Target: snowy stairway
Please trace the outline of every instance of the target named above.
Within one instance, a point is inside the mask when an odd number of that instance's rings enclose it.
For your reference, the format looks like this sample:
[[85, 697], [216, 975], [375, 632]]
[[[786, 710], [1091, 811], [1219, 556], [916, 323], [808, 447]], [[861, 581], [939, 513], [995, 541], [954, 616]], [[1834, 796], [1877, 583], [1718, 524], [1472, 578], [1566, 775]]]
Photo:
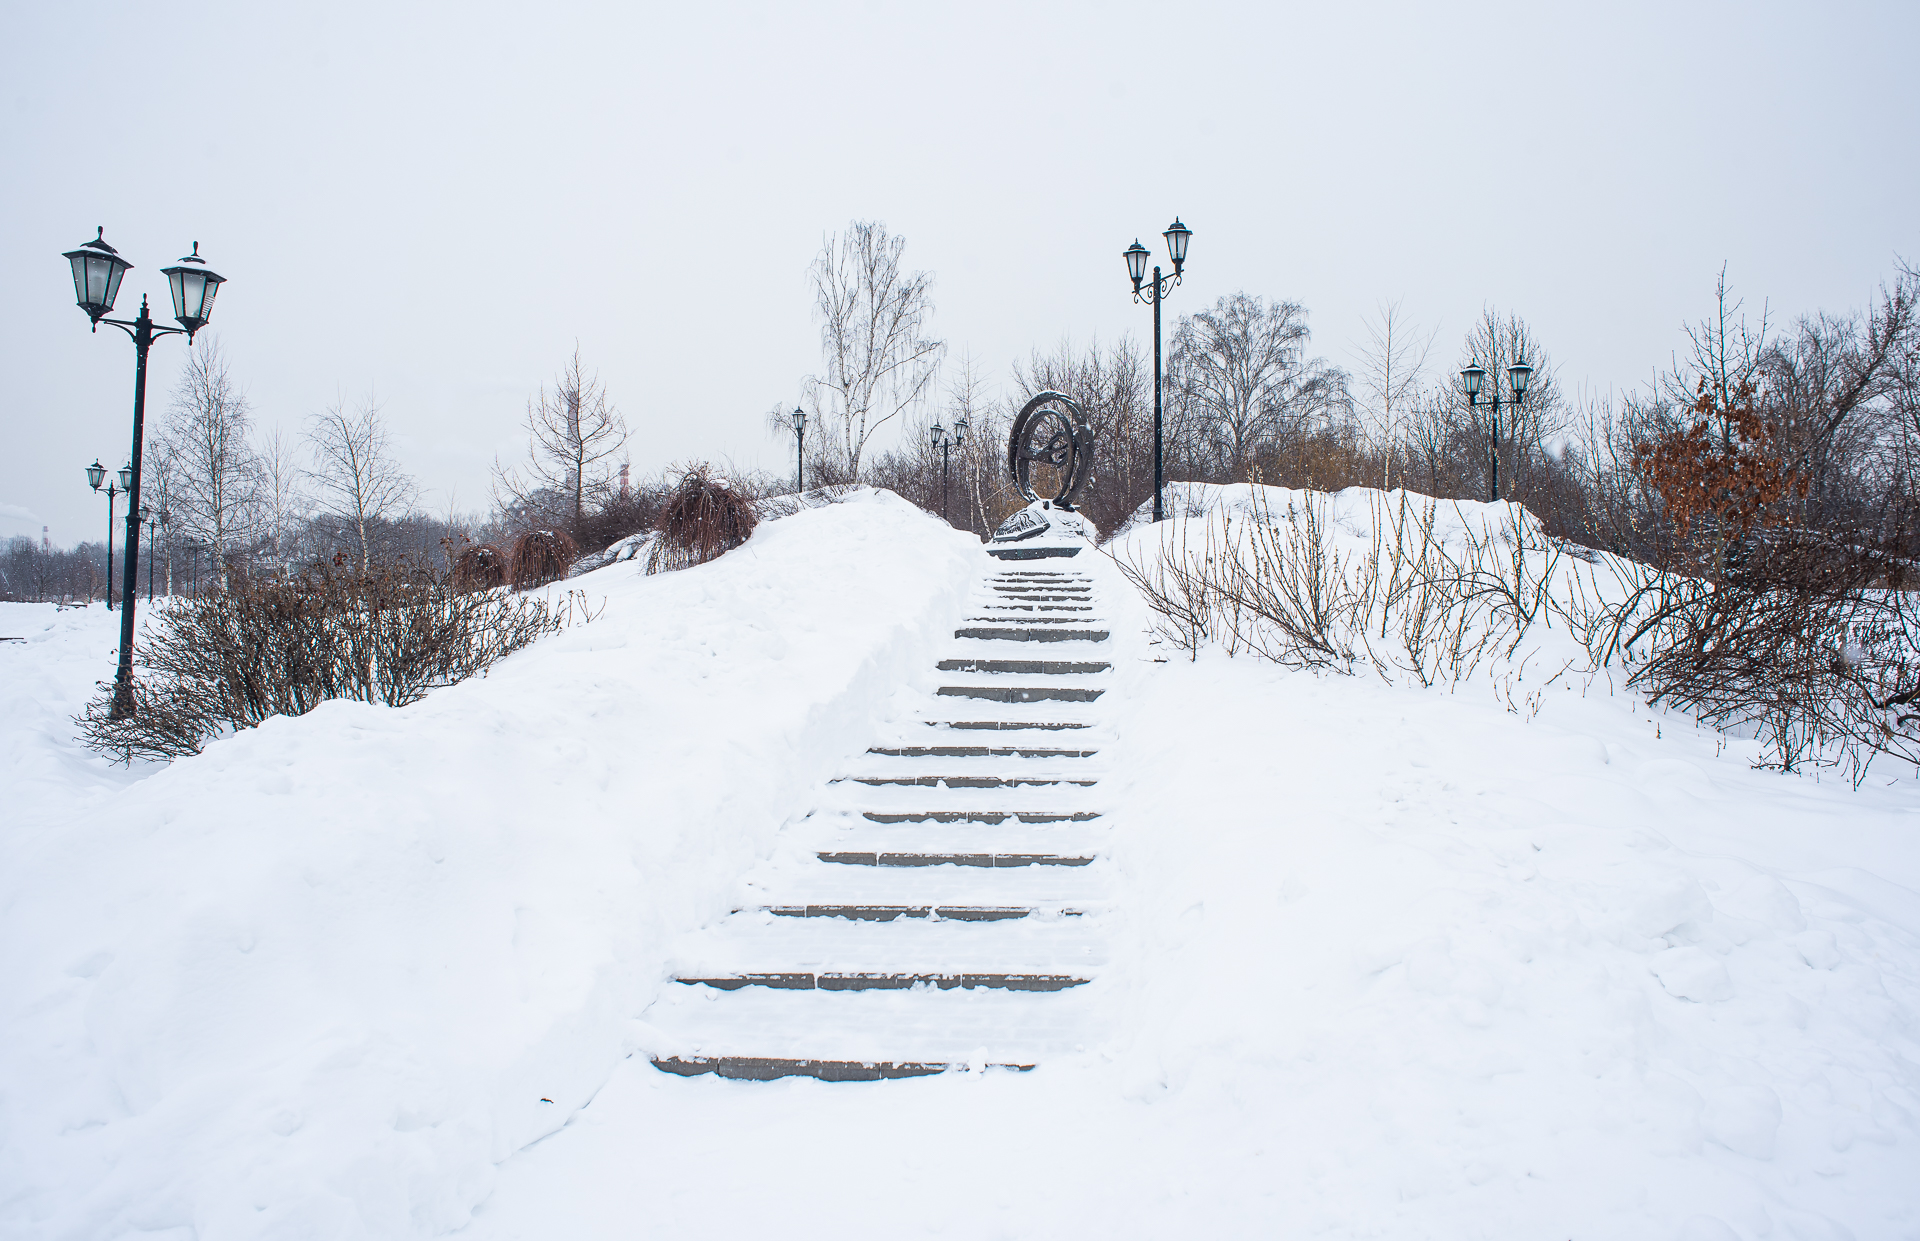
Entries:
[[[1084, 574], [1010, 569], [996, 563], [977, 589], [971, 614], [935, 667], [941, 678], [897, 729], [851, 760], [811, 809], [788, 825], [776, 855], [746, 879], [752, 905], [683, 940], [675, 982], [645, 1014], [673, 1050], [652, 1057], [662, 1071], [761, 1080], [798, 1075], [833, 1081], [869, 1080], [990, 1067], [1025, 1069], [1083, 1043], [1102, 963], [1106, 875], [1097, 794], [1105, 736], [1096, 707], [1112, 671], [1092, 580]], [[1065, 625], [1038, 610], [1066, 608], [1079, 614]]]

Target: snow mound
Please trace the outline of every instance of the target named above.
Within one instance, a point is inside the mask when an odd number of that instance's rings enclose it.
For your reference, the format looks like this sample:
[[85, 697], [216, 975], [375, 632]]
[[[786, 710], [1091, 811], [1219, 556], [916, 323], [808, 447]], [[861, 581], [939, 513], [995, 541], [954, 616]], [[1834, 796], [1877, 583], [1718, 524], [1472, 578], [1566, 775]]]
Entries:
[[40, 620], [39, 641], [0, 649], [8, 703], [50, 704], [5, 718], [13, 784], [0, 851], [0, 1233], [10, 1237], [194, 1236], [213, 1239], [432, 1235], [459, 1227], [491, 1189], [497, 1163], [575, 1116], [634, 1045], [633, 1019], [663, 980], [669, 937], [726, 911], [730, 885], [840, 754], [843, 735], [878, 710], [962, 607], [977, 543], [892, 496], [874, 495], [762, 527], [745, 546], [699, 569], [648, 577], [630, 561], [570, 580], [603, 614], [506, 659], [489, 673], [398, 711], [342, 701], [218, 741], [194, 758], [113, 776], [72, 748], [61, 712], [105, 669], [111, 638], [100, 616], [10, 607], [13, 630]]

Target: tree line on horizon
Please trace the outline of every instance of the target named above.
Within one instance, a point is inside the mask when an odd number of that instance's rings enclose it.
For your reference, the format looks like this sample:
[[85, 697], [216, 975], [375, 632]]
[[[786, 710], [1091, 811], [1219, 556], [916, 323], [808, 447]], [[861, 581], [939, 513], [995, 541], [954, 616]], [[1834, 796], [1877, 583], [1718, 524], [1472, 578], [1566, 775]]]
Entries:
[[[1749, 318], [1722, 278], [1702, 321], [1684, 329], [1684, 353], [1648, 388], [1604, 399], [1571, 394], [1556, 375], [1549, 348], [1522, 316], [1485, 309], [1442, 368], [1434, 339], [1391, 303], [1380, 306], [1351, 370], [1313, 353], [1308, 309], [1294, 301], [1238, 292], [1173, 322], [1167, 354], [1164, 449], [1169, 482], [1262, 483], [1320, 490], [1399, 487], [1441, 499], [1486, 500], [1493, 468], [1488, 403], [1470, 403], [1458, 371], [1475, 361], [1497, 385], [1521, 358], [1535, 369], [1525, 401], [1501, 406], [1500, 497], [1524, 505], [1555, 538], [1662, 564], [1717, 544], [1722, 559], [1757, 531], [1793, 530], [1875, 550], [1893, 564], [1920, 558], [1914, 464], [1920, 445], [1920, 272], [1902, 262], [1866, 311]], [[295, 433], [257, 433], [252, 411], [217, 343], [197, 344], [149, 443], [142, 499], [172, 519], [150, 549], [158, 593], [218, 591], [234, 573], [280, 575], [319, 561], [363, 569], [404, 559], [445, 568], [462, 547], [538, 529], [562, 530], [588, 555], [657, 524], [664, 502], [693, 463], [638, 478], [628, 465], [626, 420], [577, 350], [527, 403], [524, 458], [495, 464], [492, 504], [484, 513], [429, 512], [394, 452], [376, 396], [333, 402]], [[825, 242], [809, 268], [823, 367], [803, 380], [809, 488], [864, 483], [895, 491], [984, 538], [1024, 502], [1005, 475], [1005, 437], [1014, 412], [1037, 391], [1064, 391], [1084, 407], [1096, 432], [1096, 465], [1081, 505], [1098, 529], [1111, 534], [1152, 498], [1151, 358], [1136, 340], [1062, 342], [1013, 363], [997, 396], [970, 354], [947, 366], [948, 345], [933, 332], [933, 276], [906, 268], [904, 238], [861, 220]], [[85, 600], [106, 589], [102, 544], [56, 550], [16, 537], [0, 556], [0, 597]], [[1732, 521], [1731, 491], [1753, 492], [1760, 457], [1785, 481], [1748, 520]], [[728, 486], [755, 499], [792, 490], [791, 473], [725, 469]], [[943, 461], [927, 432], [965, 418], [971, 432]], [[792, 439], [784, 401], [767, 414], [771, 432]]]

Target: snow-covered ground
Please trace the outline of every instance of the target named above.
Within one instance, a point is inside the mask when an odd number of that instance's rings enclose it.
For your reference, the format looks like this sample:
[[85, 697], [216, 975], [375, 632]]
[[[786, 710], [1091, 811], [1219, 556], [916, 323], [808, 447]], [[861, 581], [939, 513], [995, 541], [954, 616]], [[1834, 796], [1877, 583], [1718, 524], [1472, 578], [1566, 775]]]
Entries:
[[[0, 874], [0, 1237], [469, 1237], [1227, 1237], [1920, 1238], [1920, 787], [1889, 770], [1863, 786], [1750, 770], [1754, 748], [1647, 709], [1600, 677], [1551, 675], [1556, 631], [1524, 673], [1505, 665], [1444, 692], [1295, 671], [1203, 648], [1194, 661], [1149, 642], [1147, 614], [1112, 565], [1086, 554], [1114, 618], [1101, 790], [1114, 876], [1103, 977], [1083, 1008], [1084, 1048], [1024, 1074], [990, 1072], [861, 1084], [672, 1077], [651, 1067], [644, 1012], [664, 983], [672, 943], [723, 915], [781, 827], [900, 709], [897, 688], [923, 678], [982, 567], [971, 542], [886, 499], [814, 510], [764, 526], [747, 548], [703, 569], [648, 580], [621, 563], [569, 583], [608, 598], [606, 615], [402, 712], [338, 705], [225, 741], [169, 770], [120, 772], [75, 754], [61, 727], [113, 641], [98, 615], [1, 609], [0, 667], [10, 795]], [[1125, 556], [1167, 532], [1134, 529], [1111, 546]]]

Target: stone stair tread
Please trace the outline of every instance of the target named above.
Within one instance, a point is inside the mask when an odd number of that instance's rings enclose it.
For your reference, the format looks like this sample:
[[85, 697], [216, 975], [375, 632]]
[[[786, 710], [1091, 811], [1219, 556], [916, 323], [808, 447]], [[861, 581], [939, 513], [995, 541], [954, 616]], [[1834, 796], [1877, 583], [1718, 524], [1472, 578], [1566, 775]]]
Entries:
[[1102, 629], [1054, 629], [1042, 627], [975, 625], [954, 630], [954, 638], [982, 641], [1027, 642], [1075, 642], [1104, 643], [1110, 638], [1110, 631]]
[[[810, 856], [801, 865], [776, 867], [743, 884], [737, 902], [743, 905], [883, 904], [912, 906], [994, 904], [1048, 907], [1103, 908], [1108, 898], [1108, 866], [1099, 862], [1087, 867], [1023, 867], [990, 869], [963, 867], [876, 867], [822, 864]], [[895, 923], [890, 929], [906, 929]]]
[[1001, 675], [1006, 674], [1046, 676], [1079, 676], [1111, 671], [1113, 665], [1107, 661], [979, 658], [960, 657], [938, 660], [937, 670], [944, 672], [966, 672]]
[[745, 987], [729, 990], [695, 986], [668, 986], [642, 1016], [653, 1027], [652, 1054], [703, 1057], [739, 1055], [882, 1062], [1030, 1062], [1071, 1053], [1086, 1039], [1089, 1020], [1101, 1002], [1101, 986], [1096, 984], [1044, 993], [973, 987], [832, 991]]
[[1049, 992], [1084, 985], [1092, 979], [1076, 974], [1042, 973], [1021, 973], [986, 970], [954, 972], [863, 971], [745, 971], [725, 974], [676, 976], [674, 981], [685, 985], [708, 986], [723, 990], [734, 990], [750, 986], [787, 990], [844, 991], [979, 988]]
[[1066, 907], [1049, 908], [1035, 905], [1002, 905], [952, 904], [944, 905], [815, 903], [802, 905], [771, 905], [762, 907], [762, 912], [779, 917], [846, 919], [850, 921], [888, 923], [902, 919], [958, 922], [970, 924], [1038, 918], [1075, 918], [1085, 916], [1086, 910]]
[[955, 774], [934, 775], [864, 776], [847, 777], [853, 782], [872, 787], [900, 787], [969, 789], [1061, 786], [1091, 787], [1097, 784], [1098, 780], [1041, 774], [1005, 776]]
[[890, 810], [867, 809], [861, 812], [861, 817], [869, 822], [883, 824], [916, 823], [972, 823], [994, 825], [1011, 822], [1034, 824], [1069, 822], [1089, 822], [1103, 817], [1099, 811], [1063, 807], [1055, 810], [1028, 809], [1024, 810], [966, 809], [945, 810], [935, 808], [917, 807], [908, 809]]
[[926, 757], [965, 758], [978, 757], [1059, 758], [1084, 758], [1096, 755], [1099, 751], [1091, 749], [1068, 749], [1042, 746], [1024, 747], [997, 747], [982, 745], [952, 745], [948, 746], [919, 746], [871, 747], [865, 752], [872, 755], [921, 758]]
[[1106, 691], [1102, 688], [1031, 686], [960, 685], [939, 687], [936, 692], [939, 696], [969, 698], [1011, 703], [1056, 701], [1065, 702], [1088, 702], [1096, 700]]
[[816, 854], [821, 861], [835, 864], [889, 868], [912, 868], [942, 866], [954, 866], [981, 869], [1006, 869], [1033, 866], [1089, 866], [1097, 855], [1092, 853], [1071, 855], [1036, 852], [1002, 853], [948, 851], [932, 852], [905, 850], [882, 852], [858, 850], [821, 850]]
[[[654, 1057], [651, 1061], [656, 1068], [683, 1076], [696, 1076], [710, 1072], [720, 1077], [737, 1080], [769, 1081], [791, 1076], [802, 1076], [828, 1082], [876, 1081], [935, 1075], [951, 1071], [976, 1071], [969, 1064], [879, 1061], [819, 1060], [746, 1056], [722, 1057]], [[1022, 1064], [989, 1063], [977, 1067], [981, 1069], [1025, 1072], [1037, 1067], [1032, 1063]]]
[[945, 720], [929, 720], [923, 721], [927, 726], [969, 731], [1017, 731], [1021, 730], [1066, 731], [1090, 729], [1092, 725], [1086, 722], [1047, 720], [973, 720], [967, 721]]

